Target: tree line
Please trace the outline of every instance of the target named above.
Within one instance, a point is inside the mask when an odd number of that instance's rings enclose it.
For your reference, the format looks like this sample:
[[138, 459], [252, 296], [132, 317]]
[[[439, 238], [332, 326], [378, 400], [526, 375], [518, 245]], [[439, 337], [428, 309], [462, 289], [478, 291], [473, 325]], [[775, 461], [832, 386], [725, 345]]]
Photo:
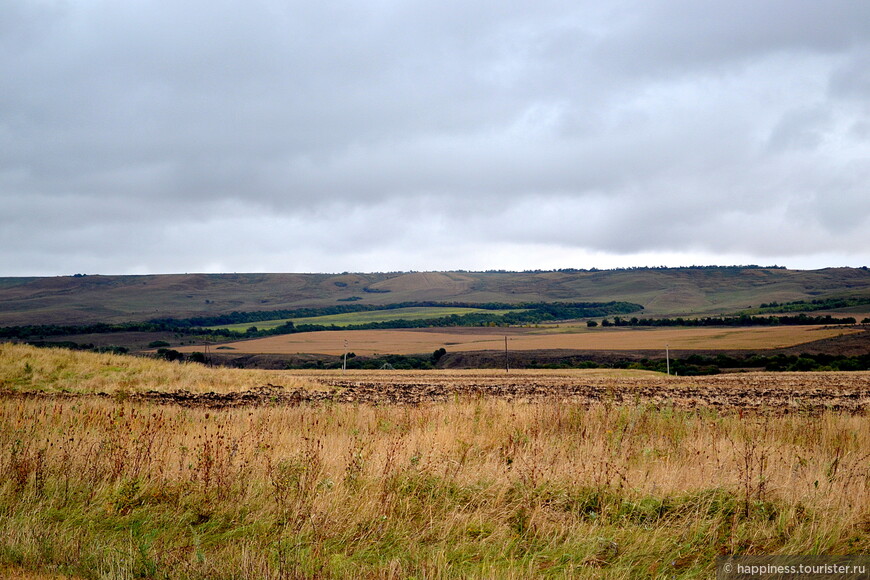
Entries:
[[[579, 368], [612, 368], [646, 370], [664, 373], [668, 370], [677, 376], [690, 376], [709, 375], [742, 369], [763, 369], [769, 372], [863, 371], [870, 370], [870, 354], [851, 356], [820, 353], [803, 353], [798, 355], [778, 354], [766, 355], [752, 352], [744, 355], [717, 354], [713, 355], [692, 354], [685, 357], [631, 359], [604, 362], [568, 356], [560, 361], [542, 362], [515, 360], [513, 364], [515, 368], [547, 368], [556, 369]], [[388, 368], [398, 370], [418, 369], [423, 370], [436, 368], [447, 353], [442, 347], [429, 355], [383, 355], [375, 357], [362, 357], [349, 352], [346, 364], [348, 369], [375, 369]], [[340, 369], [343, 363], [336, 356], [326, 360], [320, 359], [294, 363], [286, 362], [285, 369]], [[170, 361], [209, 362], [202, 352], [194, 352], [187, 356], [175, 350], [162, 348], [157, 351], [156, 356]]]
[[789, 325], [843, 325], [856, 324], [857, 320], [853, 317], [834, 318], [830, 315], [820, 316], [811, 316], [804, 314], [793, 316], [751, 316], [746, 314], [738, 316], [692, 318], [640, 318], [634, 317], [627, 319], [616, 317], [611, 321], [605, 318], [600, 324], [605, 327], [660, 327], [677, 326], [692, 327], [715, 326], [766, 326]]
[[647, 370], [664, 373], [669, 367], [670, 373], [680, 376], [692, 376], [718, 374], [724, 371], [739, 369], [763, 369], [768, 372], [860, 371], [870, 370], [870, 354], [852, 356], [817, 353], [805, 353], [798, 355], [777, 354], [765, 355], [751, 353], [741, 356], [719, 354], [710, 356], [697, 354], [682, 357], [643, 359], [639, 361], [626, 359], [614, 362], [600, 362], [567, 358], [561, 362], [529, 363], [526, 368], [613, 368]]
[[631, 271], [668, 271], [691, 270], [746, 270], [771, 269], [786, 270], [785, 266], [774, 265], [768, 266], [762, 266], [755, 264], [745, 265], [701, 265], [679, 266], [639, 266], [606, 268], [600, 269], [595, 267], [589, 268], [531, 269], [524, 270], [520, 272], [501, 269], [492, 269], [483, 271], [457, 270], [455, 272], [464, 273], [507, 274], [514, 274], [519, 273], [528, 274], [551, 273], [555, 272], [564, 273], [616, 272]]
[[754, 311], [760, 314], [765, 313], [810, 312], [813, 311], [838, 309], [866, 305], [870, 304], [870, 297], [847, 297], [843, 298], [831, 298], [807, 300], [801, 300], [779, 303], [775, 301], [768, 303], [762, 303], [758, 309]]

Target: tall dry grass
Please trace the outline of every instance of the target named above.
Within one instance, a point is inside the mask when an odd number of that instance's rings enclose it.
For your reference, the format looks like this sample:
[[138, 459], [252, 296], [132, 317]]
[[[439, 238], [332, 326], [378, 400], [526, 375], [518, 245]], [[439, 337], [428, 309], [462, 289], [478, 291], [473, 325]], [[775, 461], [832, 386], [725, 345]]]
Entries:
[[168, 363], [162, 360], [131, 356], [93, 353], [56, 348], [36, 348], [28, 345], [1, 343], [0, 348], [0, 390], [88, 393], [100, 392], [113, 393], [149, 390], [169, 390], [182, 389], [194, 392], [227, 392], [244, 390], [269, 383], [295, 387], [316, 388], [311, 382], [279, 371], [212, 368], [196, 363]]
[[599, 406], [590, 408], [552, 403], [518, 405], [484, 398], [411, 408], [333, 405], [205, 411], [90, 400], [47, 402], [7, 399], [0, 406], [0, 563], [35, 570], [70, 572], [85, 578], [258, 578], [677, 577], [710, 577], [715, 556], [726, 553], [866, 553], [870, 548], [870, 426], [864, 417], [842, 415], [749, 417], [643, 406]]

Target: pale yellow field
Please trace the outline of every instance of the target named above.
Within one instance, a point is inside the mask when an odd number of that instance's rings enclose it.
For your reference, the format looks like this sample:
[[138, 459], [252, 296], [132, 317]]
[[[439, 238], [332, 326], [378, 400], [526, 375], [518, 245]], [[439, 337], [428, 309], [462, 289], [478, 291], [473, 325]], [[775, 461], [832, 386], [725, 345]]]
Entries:
[[[817, 326], [788, 326], [782, 327], [647, 329], [598, 329], [573, 333], [543, 333], [534, 329], [486, 329], [482, 328], [339, 331], [327, 331], [292, 334], [224, 344], [220, 352], [233, 353], [300, 354], [316, 354], [339, 355], [347, 351], [366, 356], [381, 354], [410, 354], [431, 352], [442, 347], [451, 352], [491, 350], [504, 350], [504, 336], [508, 335], [508, 349], [515, 350], [570, 349], [577, 350], [650, 350], [663, 349], [667, 346], [674, 350], [751, 349], [781, 348], [858, 331], [845, 328], [825, 328]], [[177, 349], [184, 352], [203, 350], [198, 346], [189, 346]]]

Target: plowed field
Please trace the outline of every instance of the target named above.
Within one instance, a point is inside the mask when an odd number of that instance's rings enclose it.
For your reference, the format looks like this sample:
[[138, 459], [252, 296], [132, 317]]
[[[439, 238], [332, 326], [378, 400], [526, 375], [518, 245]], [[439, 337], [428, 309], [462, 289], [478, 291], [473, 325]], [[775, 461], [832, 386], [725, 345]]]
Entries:
[[[834, 373], [752, 373], [697, 377], [673, 377], [645, 371], [519, 371], [510, 373], [491, 371], [415, 371], [401, 372], [391, 371], [305, 372], [287, 371], [288, 384], [309, 384], [310, 388], [286, 387], [270, 384], [244, 391], [223, 393], [177, 390], [145, 391], [128, 394], [129, 400], [206, 408], [222, 408], [320, 403], [391, 405], [415, 405], [473, 398], [501, 399], [518, 403], [559, 402], [588, 405], [599, 404], [638, 404], [685, 409], [708, 408], [723, 411], [746, 411], [778, 414], [795, 412], [816, 413], [826, 410], [863, 414], [870, 406], [870, 372]], [[78, 395], [6, 392], [6, 397], [69, 399]]]

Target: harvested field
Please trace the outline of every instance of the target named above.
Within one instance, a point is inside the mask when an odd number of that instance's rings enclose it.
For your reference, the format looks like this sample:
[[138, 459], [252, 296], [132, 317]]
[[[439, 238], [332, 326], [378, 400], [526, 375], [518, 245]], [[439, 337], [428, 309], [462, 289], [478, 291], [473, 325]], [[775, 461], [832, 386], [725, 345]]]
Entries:
[[[429, 353], [443, 347], [450, 352], [496, 350], [504, 350], [504, 336], [508, 336], [510, 350], [572, 349], [577, 350], [663, 350], [667, 344], [672, 349], [691, 350], [738, 349], [763, 349], [782, 348], [857, 332], [857, 329], [845, 327], [783, 326], [779, 327], [648, 329], [599, 329], [569, 333], [553, 333], [524, 328], [501, 329], [497, 328], [330, 331], [291, 334], [222, 344], [229, 352], [246, 353], [339, 355], [345, 352], [345, 347], [358, 355]], [[202, 346], [185, 346], [177, 349], [182, 352], [202, 350]]]

